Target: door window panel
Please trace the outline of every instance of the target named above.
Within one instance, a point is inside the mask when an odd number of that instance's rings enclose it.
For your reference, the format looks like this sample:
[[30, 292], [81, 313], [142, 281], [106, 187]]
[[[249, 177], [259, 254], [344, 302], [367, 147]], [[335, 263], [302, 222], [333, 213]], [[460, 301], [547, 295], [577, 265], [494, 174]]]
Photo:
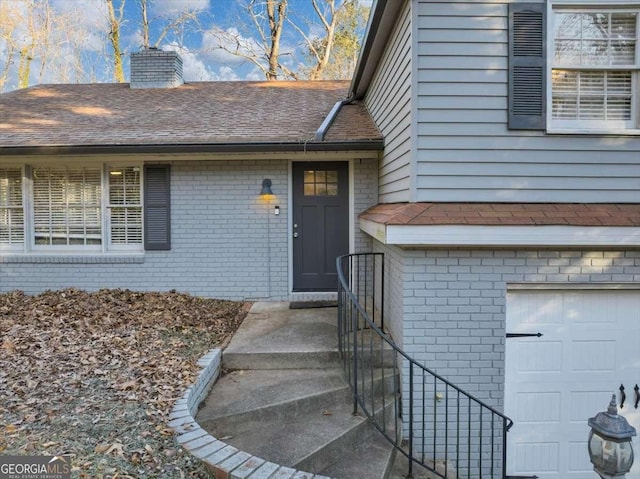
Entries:
[[338, 172], [334, 170], [304, 170], [304, 196], [338, 196]]

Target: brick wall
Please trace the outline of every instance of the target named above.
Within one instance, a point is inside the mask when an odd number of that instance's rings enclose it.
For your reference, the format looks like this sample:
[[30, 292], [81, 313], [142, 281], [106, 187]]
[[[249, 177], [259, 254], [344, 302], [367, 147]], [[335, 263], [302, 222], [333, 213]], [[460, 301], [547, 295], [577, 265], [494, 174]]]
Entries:
[[[392, 334], [410, 356], [464, 390], [499, 410], [503, 408], [505, 357], [506, 292], [510, 284], [545, 283], [563, 284], [568, 288], [586, 283], [601, 283], [605, 288], [607, 283], [640, 283], [640, 251], [570, 250], [405, 250], [375, 242], [374, 250], [385, 253], [387, 272], [386, 322], [390, 324]], [[428, 417], [425, 424], [418, 421], [413, 425], [418, 448], [424, 425], [426, 444], [431, 444], [433, 428]], [[404, 406], [406, 411], [409, 395], [408, 368], [405, 362], [402, 372]], [[444, 441], [438, 441], [438, 452], [442, 453]], [[414, 394], [419, 402], [422, 394], [418, 389]], [[408, 434], [408, 426], [405, 420], [405, 438]], [[472, 446], [472, 451], [477, 454], [477, 446]]]
[[377, 204], [378, 196], [378, 164], [377, 160], [366, 159], [368, 160], [357, 159], [353, 161], [354, 179], [354, 213], [353, 224], [355, 225], [354, 232], [354, 252], [359, 253], [372, 251], [372, 238], [368, 235], [360, 230], [359, 225], [358, 215], [370, 207]]
[[517, 283], [560, 283], [568, 285], [580, 283], [617, 283], [640, 282], [640, 251], [516, 250], [400, 250], [402, 254], [403, 279], [402, 296], [403, 349], [413, 357], [469, 392], [495, 406], [502, 407], [504, 375], [505, 308], [507, 285]]
[[145, 49], [138, 52], [131, 53], [130, 66], [130, 87], [135, 89], [148, 88], [170, 88], [179, 86], [183, 84], [183, 65], [182, 60], [176, 52], [172, 51], [165, 51], [154, 49]]
[[[17, 289], [33, 294], [48, 289], [75, 287], [88, 290], [104, 288], [127, 288], [135, 290], [165, 291], [174, 289], [201, 296], [234, 299], [289, 300], [288, 176], [290, 163], [285, 160], [246, 160], [242, 161], [192, 161], [176, 162], [172, 165], [171, 192], [171, 211], [172, 249], [168, 251], [155, 251], [136, 256], [31, 256], [16, 258], [0, 258], [0, 292]], [[369, 170], [375, 170], [375, 161], [363, 162], [362, 168], [356, 164], [354, 181], [357, 186], [356, 205], [368, 204], [375, 195], [375, 179]], [[271, 178], [276, 199], [267, 203], [258, 198], [263, 178]], [[355, 242], [361, 248], [365, 248], [368, 240], [358, 229]], [[280, 216], [273, 215], [273, 206], [280, 206]]]

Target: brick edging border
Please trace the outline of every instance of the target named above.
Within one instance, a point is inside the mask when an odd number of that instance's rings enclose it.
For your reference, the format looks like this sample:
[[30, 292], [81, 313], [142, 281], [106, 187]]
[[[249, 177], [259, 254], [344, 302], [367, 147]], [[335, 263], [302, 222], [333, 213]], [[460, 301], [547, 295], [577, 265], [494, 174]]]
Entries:
[[211, 350], [198, 360], [197, 364], [202, 368], [194, 384], [188, 387], [181, 398], [177, 400], [170, 414], [168, 426], [174, 430], [177, 443], [193, 456], [201, 460], [214, 475], [216, 479], [330, 479], [330, 478], [294, 469], [269, 462], [264, 459], [249, 454], [223, 442], [208, 434], [195, 420], [199, 405], [206, 397], [210, 389], [219, 377], [222, 363], [222, 349], [216, 348]]

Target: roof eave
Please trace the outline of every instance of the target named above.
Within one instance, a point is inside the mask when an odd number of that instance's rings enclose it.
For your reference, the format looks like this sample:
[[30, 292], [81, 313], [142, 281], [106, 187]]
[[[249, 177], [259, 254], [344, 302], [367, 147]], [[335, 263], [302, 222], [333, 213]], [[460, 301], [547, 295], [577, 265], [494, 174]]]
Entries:
[[94, 145], [61, 145], [39, 146], [10, 146], [0, 147], [0, 156], [35, 156], [105, 154], [136, 154], [163, 153], [167, 154], [178, 153], [245, 153], [278, 152], [365, 151], [383, 151], [383, 139], [370, 140], [340, 141], [279, 143], [275, 142], [247, 143], [184, 144], [152, 144]]
[[510, 248], [514, 247], [533, 248], [565, 247], [572, 248], [599, 247], [633, 249], [640, 249], [640, 226], [592, 226], [570, 225], [464, 225], [460, 224], [442, 225], [388, 225], [360, 218], [360, 229], [383, 244], [399, 246], [405, 248], [431, 247], [436, 248]]
[[380, 59], [383, 54], [389, 38], [397, 21], [404, 0], [374, 0], [371, 11], [363, 43], [352, 79], [349, 91], [349, 97], [356, 100], [362, 99], [366, 93], [370, 84]]

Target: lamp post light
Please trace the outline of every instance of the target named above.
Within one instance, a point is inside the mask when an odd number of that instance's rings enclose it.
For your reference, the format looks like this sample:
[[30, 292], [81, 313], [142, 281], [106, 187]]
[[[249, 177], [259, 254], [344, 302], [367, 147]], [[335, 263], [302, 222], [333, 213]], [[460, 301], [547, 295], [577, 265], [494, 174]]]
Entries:
[[591, 428], [588, 443], [589, 456], [595, 470], [602, 479], [623, 479], [626, 473], [630, 470], [634, 460], [631, 438], [636, 435], [636, 430], [627, 421], [624, 417], [617, 414], [616, 396], [614, 394], [606, 412], [601, 412], [588, 420], [588, 424]]

